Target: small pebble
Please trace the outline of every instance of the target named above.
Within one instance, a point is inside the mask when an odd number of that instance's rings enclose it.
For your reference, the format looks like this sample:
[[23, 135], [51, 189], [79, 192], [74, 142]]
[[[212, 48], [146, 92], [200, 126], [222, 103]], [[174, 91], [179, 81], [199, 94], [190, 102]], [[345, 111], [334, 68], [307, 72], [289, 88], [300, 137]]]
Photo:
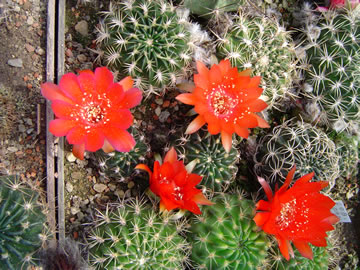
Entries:
[[170, 115], [171, 114], [167, 111], [162, 111], [160, 115], [159, 116], [159, 121], [163, 123], [167, 120]]
[[133, 181], [130, 181], [127, 186], [128, 186], [129, 189], [133, 188], [135, 185]]
[[161, 108], [159, 107], [158, 106], [155, 110], [155, 113], [158, 117], [161, 113]]
[[107, 189], [107, 186], [105, 184], [99, 183], [97, 185], [96, 183], [93, 187], [93, 188], [96, 192], [101, 193]]
[[68, 182], [67, 184], [66, 182], [66, 189], [70, 194], [73, 190], [73, 185], [72, 184]]
[[74, 156], [72, 152], [70, 153], [66, 156], [66, 159], [71, 163], [76, 161], [76, 157]]
[[18, 127], [19, 131], [21, 132], [25, 132], [26, 131], [26, 127], [22, 124], [21, 123]]
[[123, 190], [119, 189], [118, 188], [115, 192], [115, 196], [116, 195], [120, 198], [124, 198], [125, 194]]
[[34, 18], [31, 16], [29, 16], [27, 20], [27, 24], [30, 25], [32, 25], [34, 22]]
[[18, 58], [14, 59], [9, 59], [7, 63], [9, 63], [7, 64], [13, 67], [17, 67], [21, 68], [23, 67], [23, 63], [22, 59]]
[[75, 30], [83, 36], [87, 36], [88, 34], [88, 23], [84, 20], [83, 20], [79, 22], [75, 25]]
[[18, 150], [16, 147], [12, 146], [11, 146], [6, 149], [10, 152], [17, 152]]

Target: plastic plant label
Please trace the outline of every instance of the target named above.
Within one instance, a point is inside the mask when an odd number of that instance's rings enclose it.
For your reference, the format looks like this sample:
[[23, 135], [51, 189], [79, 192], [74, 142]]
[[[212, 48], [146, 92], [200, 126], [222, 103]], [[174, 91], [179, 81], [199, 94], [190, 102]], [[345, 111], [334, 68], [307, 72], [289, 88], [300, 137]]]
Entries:
[[340, 221], [340, 222], [345, 223], [351, 223], [351, 220], [343, 203], [341, 200], [335, 201], [336, 204], [335, 205], [330, 211], [338, 217], [339, 217]]

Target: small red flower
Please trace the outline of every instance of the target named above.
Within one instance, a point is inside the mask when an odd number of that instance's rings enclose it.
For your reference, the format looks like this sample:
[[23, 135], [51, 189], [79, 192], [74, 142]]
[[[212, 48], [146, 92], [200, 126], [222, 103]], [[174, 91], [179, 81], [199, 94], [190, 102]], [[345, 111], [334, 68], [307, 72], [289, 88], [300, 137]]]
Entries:
[[132, 88], [133, 82], [131, 77], [127, 77], [118, 83], [113, 83], [113, 74], [105, 67], [98, 68], [93, 72], [89, 70], [84, 70], [77, 76], [72, 73], [68, 73], [62, 76], [59, 85], [48, 82], [41, 85], [41, 91], [43, 96], [52, 102], [52, 110], [57, 118], [51, 121], [49, 127], [50, 132], [56, 136], [66, 136], [67, 141], [73, 145], [73, 152], [76, 157], [83, 159], [85, 150], [93, 152], [103, 148], [105, 152], [110, 152], [115, 149], [121, 152], [128, 152], [135, 146], [135, 142], [132, 136], [126, 130], [133, 124], [133, 117], [129, 109], [139, 104], [142, 98], [142, 94], [140, 90], [136, 88]]
[[320, 194], [320, 190], [324, 188], [329, 184], [325, 181], [309, 182], [314, 177], [314, 172], [303, 176], [297, 180], [293, 186], [289, 189], [288, 188], [295, 172], [295, 165], [290, 171], [282, 187], [273, 196], [272, 191], [268, 183], [263, 179], [259, 177], [259, 181], [264, 189], [269, 201], [260, 200], [256, 206], [256, 210], [261, 210], [255, 215], [254, 220], [259, 227], [263, 229], [266, 233], [274, 235], [277, 239], [281, 253], [288, 260], [290, 259], [289, 252], [293, 258], [295, 256], [290, 242], [291, 240], [302, 256], [311, 259], [313, 258], [312, 250], [308, 243], [319, 247], [327, 245], [325, 237], [327, 236], [326, 232], [334, 229], [332, 225], [339, 221], [338, 217], [330, 212], [331, 208], [335, 205], [334, 201], [325, 195]]
[[195, 106], [194, 110], [199, 114], [190, 124], [185, 133], [190, 134], [195, 132], [207, 123], [209, 133], [214, 134], [221, 132], [222, 143], [226, 151], [230, 152], [232, 144], [232, 134], [235, 133], [244, 138], [247, 138], [249, 134], [248, 128], [261, 127], [269, 127], [268, 123], [255, 113], [263, 110], [268, 106], [265, 102], [259, 98], [263, 91], [259, 86], [261, 77], [250, 77], [251, 70], [246, 70], [239, 73], [236, 67], [232, 68], [229, 60], [223, 60], [218, 64], [214, 64], [210, 70], [202, 63], [198, 61], [197, 66], [199, 74], [194, 74], [195, 87], [191, 93], [181, 94], [176, 97], [176, 99], [186, 104]]
[[149, 173], [150, 180], [150, 188], [153, 193], [160, 197], [160, 210], [162, 213], [165, 209], [169, 211], [175, 209], [185, 209], [197, 214], [202, 214], [197, 204], [206, 205], [211, 205], [212, 203], [206, 199], [201, 190], [197, 189], [195, 186], [201, 182], [202, 177], [196, 174], [188, 173], [183, 162], [177, 160], [177, 154], [173, 146], [165, 156], [164, 163], [160, 165], [159, 161], [155, 161], [153, 171], [153, 173], [148, 166], [144, 164], [139, 164], [134, 168], [144, 170]]

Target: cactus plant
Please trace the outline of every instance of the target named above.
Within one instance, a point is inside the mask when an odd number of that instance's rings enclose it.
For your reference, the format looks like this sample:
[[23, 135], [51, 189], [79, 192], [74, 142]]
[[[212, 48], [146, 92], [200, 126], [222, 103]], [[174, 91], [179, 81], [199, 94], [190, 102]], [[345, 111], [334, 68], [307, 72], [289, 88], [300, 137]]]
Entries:
[[217, 49], [219, 56], [230, 60], [233, 66], [237, 66], [239, 70], [243, 70], [251, 68], [253, 72], [252, 76], [262, 76], [261, 86], [264, 90], [263, 94], [268, 104], [268, 109], [274, 108], [281, 109], [283, 105], [282, 101], [285, 99], [295, 95], [292, 89], [293, 82], [297, 77], [295, 48], [289, 33], [276, 21], [264, 16], [262, 17], [255, 17], [244, 12], [241, 12], [234, 18], [232, 27], [224, 34], [218, 33], [222, 38]]
[[249, 269], [254, 269], [259, 266], [264, 262], [267, 252], [268, 241], [266, 235], [262, 232], [257, 232], [257, 227], [252, 220], [254, 213], [254, 202], [244, 199], [241, 194], [234, 195], [224, 194], [219, 194], [212, 199], [216, 204], [209, 207], [203, 208], [203, 214], [197, 217], [190, 229], [190, 241], [192, 241], [192, 253], [191, 258], [197, 265], [197, 269], [232, 269], [236, 270]]
[[184, 265], [188, 262], [188, 257], [189, 245], [179, 233], [184, 229], [184, 222], [173, 222], [170, 217], [160, 218], [155, 210], [141, 200], [133, 199], [125, 205], [123, 204], [115, 205], [114, 211], [107, 208], [105, 212], [99, 212], [96, 220], [95, 226], [90, 233], [89, 237], [90, 255], [90, 261], [96, 269], [157, 269], [161, 270], [174, 269], [183, 269]]
[[37, 204], [38, 193], [22, 184], [21, 185], [17, 176], [2, 176], [0, 179], [0, 263], [0, 270], [13, 270], [24, 269], [29, 266], [37, 263], [38, 259], [36, 253], [46, 239], [45, 233], [44, 233], [46, 218], [42, 211], [41, 206]]
[[309, 102], [308, 111], [312, 116], [312, 120], [319, 120], [325, 125], [337, 131], [358, 131], [360, 118], [359, 81], [360, 77], [359, 68], [360, 62], [359, 53], [360, 49], [359, 40], [360, 18], [356, 15], [357, 11], [345, 10], [341, 13], [331, 9], [320, 16], [317, 23], [307, 25], [303, 31], [302, 45], [304, 53], [305, 71], [304, 75], [305, 80], [303, 91]]
[[150, 151], [150, 147], [146, 141], [144, 135], [139, 131], [135, 128], [131, 128], [130, 132], [134, 138], [136, 142], [135, 147], [129, 152], [121, 152], [115, 151], [108, 153], [106, 153], [102, 150], [97, 151], [95, 154], [95, 158], [100, 168], [100, 174], [106, 178], [115, 178], [119, 179], [124, 180], [132, 174], [135, 166], [141, 161], [141, 162], [145, 161], [146, 156]]
[[[181, 145], [182, 152], [181, 156], [185, 159], [185, 163], [195, 162], [196, 164], [192, 172], [203, 176], [202, 182], [200, 184], [214, 192], [225, 191], [230, 184], [235, 179], [237, 171], [237, 163], [239, 160], [239, 154], [236, 148], [232, 147], [229, 153], [226, 152], [221, 143], [220, 135], [211, 135], [208, 133], [201, 132], [186, 137], [186, 143]], [[236, 145], [236, 142], [232, 143]]]
[[163, 91], [165, 87], [175, 83], [177, 79], [181, 74], [182, 70], [191, 59], [190, 48], [188, 44], [189, 38], [189, 33], [186, 29], [182, 20], [177, 14], [173, 6], [166, 1], [160, 0], [127, 0], [118, 2], [110, 6], [110, 11], [104, 12], [105, 17], [99, 29], [99, 34], [97, 40], [101, 45], [103, 51], [103, 55], [108, 66], [125, 74], [131, 75], [135, 80], [135, 84], [146, 93], [147, 96], [153, 93], [159, 93]]
[[291, 119], [274, 128], [271, 133], [261, 138], [256, 150], [254, 157], [255, 165], [255, 171], [260, 175], [264, 175], [271, 181], [279, 180], [283, 182], [289, 169], [296, 165], [298, 169], [294, 178], [298, 178], [303, 175], [314, 171], [317, 179], [322, 180], [330, 181], [330, 190], [335, 184], [335, 179], [340, 175], [339, 166], [339, 159], [334, 142], [328, 138], [325, 132], [318, 128], [302, 121], [295, 121], [295, 119]]

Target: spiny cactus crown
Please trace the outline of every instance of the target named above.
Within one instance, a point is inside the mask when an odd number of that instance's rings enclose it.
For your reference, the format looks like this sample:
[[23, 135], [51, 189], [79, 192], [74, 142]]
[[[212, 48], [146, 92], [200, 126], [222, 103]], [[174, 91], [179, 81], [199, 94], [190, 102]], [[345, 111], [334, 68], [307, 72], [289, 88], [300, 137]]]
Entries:
[[[359, 55], [360, 47], [359, 43], [360, 39], [359, 33], [360, 19], [352, 11], [347, 11], [343, 14], [333, 11], [329, 11], [321, 16], [317, 24], [309, 24], [304, 30], [304, 37], [301, 41], [306, 54], [305, 73], [305, 82], [304, 92], [305, 96], [309, 98], [309, 102], [314, 103], [320, 108], [320, 119], [326, 125], [339, 132], [343, 130], [352, 131], [359, 131], [360, 109], [360, 87], [359, 83], [360, 75], [359, 71], [360, 61]], [[314, 114], [313, 121], [319, 115]]]
[[134, 78], [136, 86], [144, 90], [147, 96], [152, 93], [159, 93], [167, 86], [175, 83], [182, 70], [191, 59], [190, 49], [187, 44], [189, 39], [189, 34], [182, 21], [177, 15], [173, 6], [166, 1], [158, 0], [124, 0], [110, 6], [110, 11], [105, 12], [105, 17], [99, 30], [97, 41], [101, 43], [105, 60], [109, 66], [125, 74], [130, 75]]
[[197, 269], [229, 269], [238, 270], [253, 269], [262, 264], [266, 256], [268, 243], [267, 238], [264, 232], [259, 232], [255, 222], [251, 221], [254, 215], [254, 202], [244, 199], [241, 194], [230, 195], [228, 194], [219, 194], [211, 200], [216, 204], [209, 207], [204, 207], [202, 215], [197, 217], [190, 229], [190, 235], [189, 240], [192, 241], [192, 253], [191, 258], [197, 265]]
[[159, 218], [158, 213], [139, 199], [134, 199], [125, 205], [121, 204], [115, 206], [114, 210], [110, 211], [108, 207], [105, 212], [100, 212], [97, 214], [95, 227], [91, 232], [89, 236], [90, 254], [90, 262], [98, 269], [161, 269], [165, 270], [170, 269], [183, 269], [184, 265], [188, 263], [189, 245], [180, 234], [184, 228], [184, 222], [172, 222], [171, 217]]
[[222, 38], [218, 48], [218, 54], [223, 58], [230, 59], [231, 63], [240, 70], [252, 69], [252, 76], [262, 76], [261, 86], [264, 90], [263, 94], [268, 104], [268, 109], [275, 108], [281, 108], [283, 99], [294, 96], [291, 88], [294, 80], [297, 76], [296, 72], [295, 49], [289, 32], [280, 26], [278, 22], [267, 17], [253, 17], [246, 13], [240, 13], [235, 17], [232, 28], [224, 35], [219, 33]]
[[339, 157], [337, 154], [335, 145], [322, 130], [307, 123], [292, 119], [274, 128], [272, 132], [261, 139], [254, 155], [255, 167], [255, 171], [260, 175], [265, 175], [269, 181], [284, 181], [288, 172], [295, 164], [298, 168], [294, 178], [298, 178], [307, 173], [315, 171], [315, 179], [330, 181], [331, 188], [335, 184], [335, 180], [339, 175]]
[[21, 184], [17, 176], [4, 176], [0, 178], [0, 270], [13, 270], [24, 269], [29, 266], [38, 262], [37, 251], [47, 239], [45, 232], [45, 225], [46, 218], [42, 211], [42, 209], [38, 203], [38, 193], [31, 189]]
[[96, 161], [97, 159], [100, 169], [100, 174], [106, 178], [114, 178], [118, 179], [123, 180], [128, 177], [134, 172], [134, 168], [139, 162], [143, 162], [146, 160], [146, 156], [150, 151], [150, 147], [146, 141], [145, 136], [136, 129], [132, 127], [131, 132], [136, 142], [136, 145], [131, 151], [127, 152], [120, 152], [114, 151], [109, 153], [105, 153], [104, 151], [100, 150], [95, 153]]
[[180, 156], [184, 158], [186, 163], [195, 162], [196, 164], [192, 172], [203, 176], [202, 182], [200, 184], [211, 190], [213, 192], [225, 191], [230, 184], [235, 179], [238, 168], [237, 167], [237, 163], [239, 159], [239, 154], [236, 148], [232, 147], [231, 151], [227, 154], [221, 143], [220, 135], [211, 135], [208, 133], [201, 132], [201, 134], [197, 133], [187, 137], [185, 144], [180, 145], [180, 149], [182, 149], [182, 153]]

